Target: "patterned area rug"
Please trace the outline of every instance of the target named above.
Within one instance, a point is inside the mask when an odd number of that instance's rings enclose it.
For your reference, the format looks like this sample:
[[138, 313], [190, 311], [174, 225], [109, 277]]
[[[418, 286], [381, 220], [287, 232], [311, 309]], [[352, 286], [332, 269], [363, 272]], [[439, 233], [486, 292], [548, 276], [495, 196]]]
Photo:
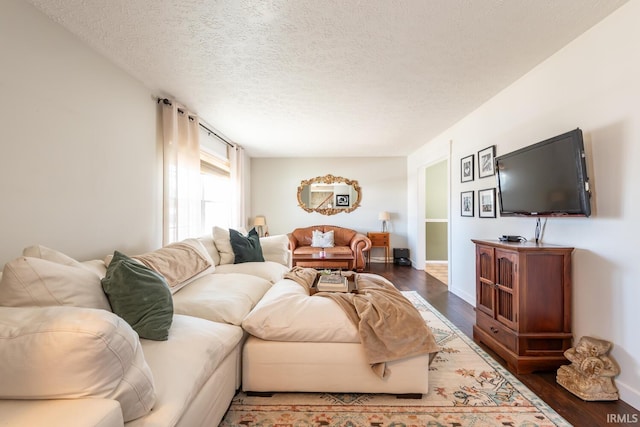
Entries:
[[429, 375], [429, 393], [420, 399], [399, 399], [392, 395], [368, 394], [298, 393], [277, 393], [270, 397], [255, 397], [238, 392], [220, 426], [267, 427], [301, 427], [322, 426], [363, 427], [474, 426], [532, 427], [569, 426], [571, 425], [494, 360], [429, 304], [416, 292], [402, 292], [416, 307], [432, 330], [442, 350], [431, 364]]

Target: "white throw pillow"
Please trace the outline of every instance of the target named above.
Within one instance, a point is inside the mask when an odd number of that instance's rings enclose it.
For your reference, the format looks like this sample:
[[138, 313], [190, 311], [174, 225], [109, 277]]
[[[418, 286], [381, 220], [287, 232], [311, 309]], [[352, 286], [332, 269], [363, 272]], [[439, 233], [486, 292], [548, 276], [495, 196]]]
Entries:
[[[220, 265], [225, 264], [233, 264], [235, 260], [235, 256], [231, 245], [230, 238], [230, 234], [228, 229], [222, 228], [217, 226], [213, 226], [213, 239], [216, 247], [220, 255]], [[246, 230], [242, 228], [237, 229], [243, 236], [248, 234]]]
[[260, 244], [265, 261], [272, 261], [286, 266], [290, 266], [290, 259], [289, 240], [287, 235], [274, 235], [260, 238]]
[[102, 310], [67, 307], [25, 308], [0, 307], [0, 352], [2, 359], [0, 366], [0, 399], [71, 399], [93, 397], [115, 399], [121, 404], [124, 421], [129, 421], [147, 414], [156, 402], [153, 377], [144, 357], [138, 336], [126, 322], [115, 314]]
[[334, 231], [332, 230], [324, 233], [318, 230], [312, 230], [312, 241], [311, 246], [316, 247], [323, 248], [334, 247]]
[[2, 281], [0, 285], [0, 305], [16, 307], [35, 306], [57, 306], [62, 305], [69, 306], [95, 308], [111, 311], [110, 305], [101, 285], [100, 278], [97, 274], [83, 267], [61, 264], [44, 259], [23, 256], [11, 261], [4, 266]]

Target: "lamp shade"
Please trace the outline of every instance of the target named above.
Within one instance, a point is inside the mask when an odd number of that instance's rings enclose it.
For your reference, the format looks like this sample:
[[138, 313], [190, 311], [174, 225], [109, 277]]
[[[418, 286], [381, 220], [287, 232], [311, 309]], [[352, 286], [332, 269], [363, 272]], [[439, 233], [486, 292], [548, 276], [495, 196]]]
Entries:
[[254, 220], [254, 225], [257, 226], [262, 226], [266, 225], [266, 220], [264, 216], [257, 216]]
[[384, 221], [389, 221], [390, 219], [390, 213], [385, 211], [379, 213], [378, 219]]

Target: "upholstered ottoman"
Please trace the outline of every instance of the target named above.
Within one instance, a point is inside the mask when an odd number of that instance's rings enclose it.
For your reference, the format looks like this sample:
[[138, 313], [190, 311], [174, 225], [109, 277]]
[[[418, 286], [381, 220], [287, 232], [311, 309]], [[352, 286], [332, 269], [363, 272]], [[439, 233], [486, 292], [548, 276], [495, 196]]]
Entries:
[[387, 362], [388, 375], [384, 378], [376, 374], [368, 363], [358, 330], [335, 301], [318, 295], [310, 296], [307, 289], [291, 279], [283, 279], [273, 285], [243, 322], [242, 326], [250, 335], [243, 348], [242, 389], [248, 392], [346, 392], [367, 393], [422, 394], [428, 392], [429, 353]]

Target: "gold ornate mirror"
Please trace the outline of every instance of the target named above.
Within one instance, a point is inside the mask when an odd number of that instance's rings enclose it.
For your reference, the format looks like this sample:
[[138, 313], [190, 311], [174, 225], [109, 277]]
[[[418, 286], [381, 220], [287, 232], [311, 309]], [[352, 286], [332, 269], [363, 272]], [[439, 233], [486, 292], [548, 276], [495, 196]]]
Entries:
[[297, 194], [299, 206], [308, 212], [316, 212], [326, 215], [332, 215], [343, 212], [348, 213], [359, 207], [361, 199], [361, 190], [357, 181], [335, 176], [329, 175], [321, 176], [307, 180], [303, 180], [298, 188]]

